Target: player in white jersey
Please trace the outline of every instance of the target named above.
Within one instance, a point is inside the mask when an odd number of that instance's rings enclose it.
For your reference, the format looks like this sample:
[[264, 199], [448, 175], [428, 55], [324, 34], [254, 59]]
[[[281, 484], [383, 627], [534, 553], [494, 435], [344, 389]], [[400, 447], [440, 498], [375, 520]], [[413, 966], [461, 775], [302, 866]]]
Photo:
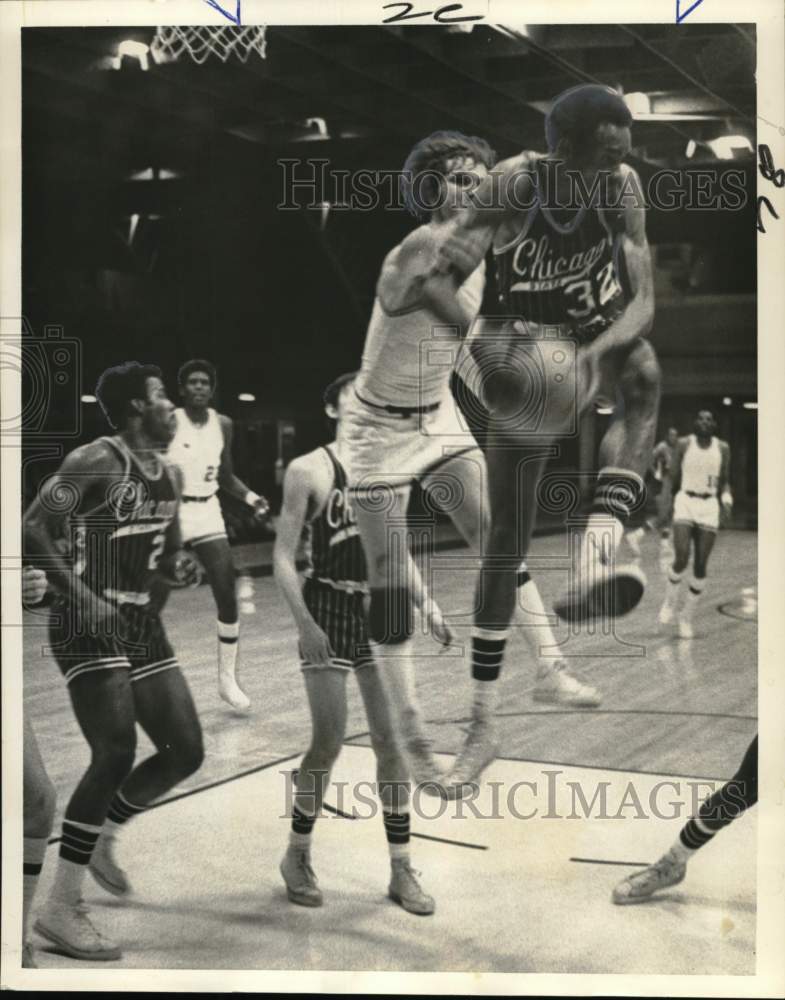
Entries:
[[[480, 313], [486, 268], [483, 261], [464, 280], [436, 270], [440, 240], [450, 218], [462, 207], [466, 193], [486, 176], [496, 160], [486, 141], [454, 132], [437, 132], [415, 145], [402, 172], [407, 205], [422, 224], [389, 253], [383, 263], [354, 395], [345, 405], [338, 439], [355, 499], [355, 510], [368, 564], [370, 590], [369, 633], [377, 659], [384, 664], [388, 692], [398, 712], [399, 726], [417, 780], [432, 780], [438, 775], [416, 706], [411, 651], [413, 582], [408, 577], [406, 512], [412, 481], [419, 481], [429, 505], [448, 514], [469, 545], [479, 554], [488, 511], [485, 457], [458, 412], [449, 385], [460, 352], [461, 334]], [[557, 651], [540, 596], [524, 565], [518, 574], [520, 623], [539, 660], [535, 699], [591, 707], [599, 703], [597, 692], [568, 675]], [[471, 761], [471, 776], [494, 758], [496, 748], [491, 725], [496, 675], [479, 677], [474, 669], [475, 720], [482, 718], [487, 736], [479, 750], [482, 761]], [[464, 771], [459, 760], [451, 775], [447, 794], [460, 794]]]
[[[728, 443], [715, 436], [716, 421], [710, 410], [700, 410], [695, 421], [693, 434], [679, 440], [671, 473], [674, 493], [673, 527], [674, 560], [669, 572], [666, 596], [659, 614], [660, 624], [669, 625], [678, 614], [678, 635], [682, 638], [692, 638], [694, 612], [705, 586], [708, 562], [720, 523], [720, 511], [729, 516], [734, 500], [729, 486], [730, 450]], [[691, 541], [693, 545], [693, 573], [683, 606], [679, 612], [679, 601], [683, 575], [689, 563]]]
[[246, 503], [260, 522], [269, 515], [269, 502], [253, 492], [234, 474], [231, 454], [233, 427], [230, 417], [218, 413], [209, 405], [216, 388], [216, 369], [208, 360], [194, 359], [185, 363], [178, 372], [178, 382], [183, 408], [176, 410], [177, 430], [168, 452], [169, 459], [180, 467], [184, 480], [180, 519], [183, 542], [195, 552], [204, 567], [217, 606], [218, 668], [218, 688], [221, 698], [239, 712], [250, 708], [250, 700], [238, 684], [236, 663], [239, 632], [238, 608], [235, 585], [235, 571], [217, 492], [219, 487]]

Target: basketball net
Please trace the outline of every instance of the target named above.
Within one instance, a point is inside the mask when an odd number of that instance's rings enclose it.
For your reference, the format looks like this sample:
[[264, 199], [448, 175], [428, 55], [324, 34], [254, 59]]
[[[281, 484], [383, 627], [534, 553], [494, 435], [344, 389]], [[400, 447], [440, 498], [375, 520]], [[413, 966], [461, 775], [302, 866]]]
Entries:
[[158, 63], [177, 61], [186, 54], [196, 63], [201, 65], [211, 57], [215, 57], [225, 64], [232, 56], [245, 64], [254, 51], [263, 59], [266, 55], [266, 27], [261, 25], [251, 26], [224, 26], [192, 25], [188, 26], [158, 26], [150, 47], [153, 59]]

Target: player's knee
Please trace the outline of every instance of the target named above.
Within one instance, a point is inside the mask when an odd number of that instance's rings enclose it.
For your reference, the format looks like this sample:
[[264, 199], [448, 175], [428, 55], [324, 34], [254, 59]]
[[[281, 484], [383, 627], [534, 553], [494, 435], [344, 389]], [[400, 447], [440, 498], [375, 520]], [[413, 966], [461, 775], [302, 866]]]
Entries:
[[204, 748], [201, 733], [196, 731], [180, 739], [174, 748], [173, 761], [178, 780], [182, 780], [199, 770], [204, 760]]
[[621, 389], [624, 401], [625, 407], [643, 407], [656, 405], [659, 398], [661, 382], [661, 369], [654, 350], [647, 341], [643, 341], [636, 351], [633, 359], [634, 363], [628, 365], [621, 378]]
[[93, 755], [91, 763], [91, 770], [98, 773], [109, 783], [115, 787], [119, 787], [131, 771], [133, 767], [136, 753], [136, 744], [135, 735], [129, 734], [103, 743], [93, 749]]
[[392, 588], [372, 588], [368, 621], [370, 639], [378, 643], [400, 644], [410, 638], [414, 631], [412, 594], [408, 587], [396, 587]]
[[56, 805], [56, 792], [49, 778], [39, 781], [33, 789], [25, 788], [23, 808], [24, 822], [24, 836], [42, 838], [48, 836], [52, 830]]
[[339, 733], [322, 734], [312, 741], [307, 754], [308, 772], [329, 773], [340, 754], [342, 748], [343, 732]]

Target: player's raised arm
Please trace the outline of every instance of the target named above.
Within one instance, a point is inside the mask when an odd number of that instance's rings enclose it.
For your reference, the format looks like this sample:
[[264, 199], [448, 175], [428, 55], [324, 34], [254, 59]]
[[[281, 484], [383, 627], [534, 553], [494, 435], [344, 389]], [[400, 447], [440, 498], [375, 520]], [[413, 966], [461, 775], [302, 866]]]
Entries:
[[219, 418], [224, 438], [224, 445], [221, 455], [218, 476], [219, 484], [224, 490], [245, 503], [254, 510], [254, 516], [259, 520], [264, 520], [269, 513], [269, 502], [263, 497], [258, 495], [247, 486], [234, 472], [232, 459], [233, 421], [227, 416], [220, 414]]
[[284, 477], [282, 509], [277, 523], [273, 559], [275, 580], [291, 611], [297, 628], [303, 657], [310, 663], [328, 664], [332, 653], [327, 635], [314, 620], [305, 602], [302, 591], [302, 582], [296, 564], [296, 557], [309, 509], [318, 505], [317, 473], [309, 456], [296, 459], [289, 464]]
[[45, 479], [23, 519], [23, 534], [26, 557], [36, 566], [36, 557], [40, 558], [40, 568], [45, 569], [53, 590], [67, 598], [94, 622], [100, 621], [111, 612], [110, 606], [89, 589], [73, 569], [69, 556], [74, 540], [68, 537], [70, 517], [79, 510], [98, 505], [104, 500], [110, 474], [117, 472], [117, 459], [103, 443], [96, 441], [78, 448], [67, 455], [56, 474]]

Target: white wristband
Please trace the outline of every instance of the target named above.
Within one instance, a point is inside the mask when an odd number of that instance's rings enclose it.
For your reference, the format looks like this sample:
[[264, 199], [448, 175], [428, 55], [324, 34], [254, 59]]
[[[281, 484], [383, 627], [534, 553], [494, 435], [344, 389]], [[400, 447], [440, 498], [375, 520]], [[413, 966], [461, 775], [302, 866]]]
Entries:
[[725, 490], [721, 496], [721, 502], [725, 505], [729, 506], [733, 506], [733, 495], [729, 490]]
[[257, 502], [261, 500], [261, 497], [259, 496], [250, 489], [246, 494], [244, 500], [247, 505], [251, 507], [255, 506]]

